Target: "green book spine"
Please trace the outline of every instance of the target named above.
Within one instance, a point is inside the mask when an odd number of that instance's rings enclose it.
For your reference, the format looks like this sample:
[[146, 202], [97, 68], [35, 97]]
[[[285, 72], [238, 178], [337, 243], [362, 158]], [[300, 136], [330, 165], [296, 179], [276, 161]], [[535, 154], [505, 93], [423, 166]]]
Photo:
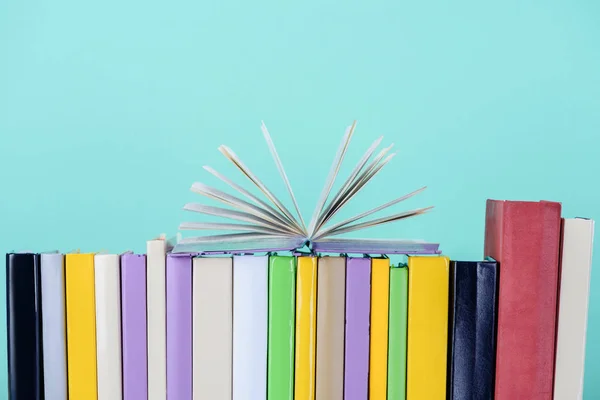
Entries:
[[267, 389], [268, 399], [287, 400], [293, 400], [294, 392], [294, 361], [295, 339], [295, 309], [296, 259], [292, 256], [271, 256], [269, 260], [268, 329], [268, 342]]
[[406, 371], [407, 339], [408, 273], [408, 268], [404, 267], [395, 267], [390, 269], [390, 288], [389, 311], [388, 377], [388, 400], [406, 400]]

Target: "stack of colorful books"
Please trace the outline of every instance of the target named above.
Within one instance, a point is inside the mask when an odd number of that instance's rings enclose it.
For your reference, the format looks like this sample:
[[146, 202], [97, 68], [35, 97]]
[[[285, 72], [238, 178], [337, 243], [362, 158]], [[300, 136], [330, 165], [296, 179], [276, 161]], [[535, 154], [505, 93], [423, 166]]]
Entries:
[[[428, 207], [360, 223], [354, 222], [414, 195], [421, 190], [329, 227], [330, 218], [385, 164], [385, 151], [366, 165], [379, 142], [374, 143], [330, 203], [326, 202], [355, 125], [346, 132], [318, 205], [308, 227], [304, 223], [269, 134], [263, 126], [263, 133], [295, 205], [298, 219], [225, 146], [221, 150], [272, 203], [268, 204], [213, 170], [206, 168], [253, 202], [249, 202], [202, 184], [194, 184], [193, 190], [238, 210], [191, 204], [185, 205], [188, 210], [237, 220], [245, 224], [211, 222], [182, 224], [181, 229], [233, 230], [238, 232], [168, 241], [164, 236], [147, 241], [145, 254], [59, 253], [7, 253], [7, 307], [9, 391], [10, 400], [213, 400], [520, 399], [576, 399], [582, 397], [587, 318], [594, 221], [561, 216], [561, 203], [487, 200], [485, 218], [485, 245], [480, 260], [456, 260], [440, 251], [438, 244], [409, 240], [335, 239], [331, 236], [423, 214]], [[388, 255], [406, 254], [406, 263], [391, 264]]]

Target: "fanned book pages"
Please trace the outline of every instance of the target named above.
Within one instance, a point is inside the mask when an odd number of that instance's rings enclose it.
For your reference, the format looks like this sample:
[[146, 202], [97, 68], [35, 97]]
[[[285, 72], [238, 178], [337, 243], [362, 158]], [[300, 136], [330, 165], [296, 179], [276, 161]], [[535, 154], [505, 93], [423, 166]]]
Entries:
[[306, 225], [271, 136], [263, 122], [262, 132], [274, 161], [292, 201], [296, 216], [290, 211], [240, 159], [229, 147], [222, 145], [218, 150], [266, 197], [265, 201], [210, 167], [205, 165], [204, 169], [238, 192], [238, 197], [202, 183], [193, 183], [191, 191], [224, 204], [228, 208], [192, 203], [185, 204], [184, 210], [234, 221], [230, 222], [185, 222], [180, 225], [180, 230], [215, 230], [223, 233], [184, 238], [175, 245], [173, 252], [225, 253], [251, 251], [291, 251], [305, 247], [317, 252], [428, 254], [438, 253], [438, 244], [424, 242], [419, 240], [338, 238], [340, 235], [405, 219], [425, 213], [433, 207], [420, 208], [401, 212], [378, 218], [368, 217], [410, 198], [423, 191], [424, 187], [355, 216], [336, 223], [332, 223], [332, 218], [393, 158], [394, 154], [388, 154], [393, 146], [387, 147], [375, 154], [383, 138], [377, 139], [366, 151], [355, 167], [336, 193], [332, 190], [356, 126], [356, 121], [346, 131], [335, 157], [325, 184], [311, 219]]

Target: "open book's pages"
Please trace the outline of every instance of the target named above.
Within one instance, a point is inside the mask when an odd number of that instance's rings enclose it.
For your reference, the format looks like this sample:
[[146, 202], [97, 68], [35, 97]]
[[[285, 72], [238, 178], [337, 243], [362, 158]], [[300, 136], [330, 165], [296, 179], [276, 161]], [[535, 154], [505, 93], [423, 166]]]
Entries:
[[426, 213], [433, 207], [420, 208], [371, 219], [366, 218], [421, 193], [425, 187], [416, 190], [340, 222], [334, 222], [334, 218], [343, 207], [362, 190], [371, 179], [392, 159], [395, 154], [388, 154], [392, 146], [387, 147], [375, 154], [382, 138], [377, 139], [366, 151], [337, 192], [332, 190], [355, 129], [355, 122], [346, 131], [335, 157], [328, 176], [310, 221], [306, 224], [274, 144], [266, 127], [262, 124], [263, 135], [294, 206], [296, 217], [240, 159], [228, 146], [220, 146], [219, 151], [252, 183], [252, 187], [263, 194], [263, 200], [209, 166], [203, 168], [239, 194], [233, 195], [202, 183], [193, 183], [191, 191], [227, 206], [227, 208], [193, 203], [184, 205], [185, 210], [235, 222], [185, 222], [180, 225], [181, 230], [209, 230], [223, 233], [185, 238], [179, 241], [172, 250], [176, 253], [194, 252], [209, 253], [215, 252], [290, 251], [306, 246], [315, 251], [331, 252], [389, 253], [412, 254], [434, 254], [438, 252], [438, 244], [414, 240], [368, 240], [338, 237], [345, 234], [402, 220]]

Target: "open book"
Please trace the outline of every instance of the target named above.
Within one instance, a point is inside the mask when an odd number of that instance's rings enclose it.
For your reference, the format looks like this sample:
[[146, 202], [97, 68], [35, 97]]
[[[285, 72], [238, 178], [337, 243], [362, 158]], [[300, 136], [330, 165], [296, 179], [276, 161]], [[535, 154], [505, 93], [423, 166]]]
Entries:
[[340, 235], [405, 219], [425, 213], [433, 207], [421, 208], [394, 214], [384, 217], [365, 220], [369, 216], [414, 196], [425, 189], [424, 187], [348, 219], [335, 223], [331, 222], [333, 217], [393, 158], [394, 154], [388, 154], [392, 146], [386, 147], [374, 155], [383, 138], [378, 138], [366, 151], [338, 191], [330, 198], [334, 184], [356, 126], [356, 121], [347, 128], [310, 221], [306, 224], [296, 201], [293, 191], [271, 137], [263, 122], [262, 131], [268, 147], [293, 203], [296, 215], [292, 214], [285, 206], [250, 170], [229, 147], [222, 145], [218, 150], [267, 198], [263, 200], [210, 167], [203, 168], [237, 191], [242, 196], [235, 196], [201, 183], [193, 183], [191, 191], [224, 204], [227, 208], [191, 203], [186, 204], [184, 210], [222, 218], [235, 222], [185, 222], [180, 225], [180, 230], [213, 230], [226, 232], [221, 234], [183, 238], [174, 247], [173, 252], [221, 253], [277, 251], [293, 251], [305, 248], [315, 252], [404, 254], [429, 254], [438, 252], [438, 244], [415, 240], [336, 238]]

